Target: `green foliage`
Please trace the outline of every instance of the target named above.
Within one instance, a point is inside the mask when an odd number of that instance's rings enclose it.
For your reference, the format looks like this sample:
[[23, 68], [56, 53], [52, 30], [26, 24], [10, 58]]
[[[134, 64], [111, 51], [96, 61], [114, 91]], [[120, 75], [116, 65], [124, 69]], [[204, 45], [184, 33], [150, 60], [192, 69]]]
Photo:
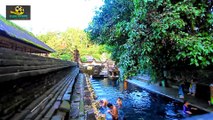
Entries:
[[60, 58], [63, 60], [69, 60], [73, 57], [69, 54], [67, 53], [60, 55]]
[[80, 58], [82, 59], [81, 60], [82, 62], [86, 62], [87, 60], [88, 59], [84, 56]]
[[109, 52], [110, 50], [112, 53], [112, 58], [118, 62], [120, 67], [124, 70], [124, 77], [132, 76], [143, 70], [147, 70], [151, 72], [153, 76], [153, 79], [162, 79], [163, 75], [163, 71], [173, 69], [204, 69], [210, 67], [213, 62], [213, 20], [212, 1], [181, 0], [174, 1], [172, 0], [135, 0], [131, 1], [121, 0], [105, 0], [105, 3], [96, 14], [87, 30], [94, 43], [103, 44], [110, 46]]
[[49, 32], [45, 34], [38, 35], [38, 38], [55, 50], [57, 51], [55, 53], [51, 53], [50, 55], [55, 58], [59, 58], [65, 60], [72, 60], [73, 58], [73, 53], [74, 49], [78, 49], [80, 53], [81, 60], [85, 61], [85, 56], [90, 55], [94, 57], [94, 58], [98, 60], [102, 59], [102, 54], [104, 53], [108, 54], [106, 50], [104, 45], [93, 45], [89, 40], [88, 36], [84, 31], [79, 29], [69, 28], [67, 31], [63, 32]]

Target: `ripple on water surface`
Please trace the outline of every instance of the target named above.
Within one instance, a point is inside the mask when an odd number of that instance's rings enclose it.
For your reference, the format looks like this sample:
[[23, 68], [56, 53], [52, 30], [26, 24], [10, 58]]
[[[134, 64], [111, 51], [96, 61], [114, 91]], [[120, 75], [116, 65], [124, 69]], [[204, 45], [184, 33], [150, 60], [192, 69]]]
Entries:
[[109, 80], [107, 79], [91, 79], [91, 82], [95, 92], [98, 98], [97, 97], [98, 100], [102, 99], [106, 99], [111, 103], [115, 104], [118, 97], [122, 97], [123, 99], [123, 111], [125, 112], [125, 116], [127, 120], [177, 120], [182, 118], [182, 114], [181, 116], [179, 112], [181, 108], [182, 110], [182, 105], [178, 105], [175, 103], [177, 102], [172, 100], [146, 91], [131, 84], [130, 83], [125, 91], [124, 87], [123, 82]]

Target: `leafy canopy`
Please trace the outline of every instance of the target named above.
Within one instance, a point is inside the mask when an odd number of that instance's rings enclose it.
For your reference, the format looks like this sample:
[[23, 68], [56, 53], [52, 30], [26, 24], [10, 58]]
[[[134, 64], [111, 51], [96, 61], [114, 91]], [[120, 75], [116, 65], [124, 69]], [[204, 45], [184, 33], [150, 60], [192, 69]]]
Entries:
[[104, 0], [105, 4], [96, 13], [91, 24], [87, 29], [87, 31], [90, 35], [92, 42], [99, 44], [104, 44], [110, 46], [109, 52], [110, 50], [112, 53], [112, 58], [117, 61], [124, 72], [124, 78], [135, 75], [141, 71], [145, 71], [146, 70], [152, 73], [153, 77], [161, 80], [163, 76], [163, 71], [174, 69], [206, 69], [212, 67], [213, 59], [213, 9], [211, 0], [138, 0]]
[[64, 32], [49, 32], [45, 34], [38, 35], [38, 38], [42, 41], [44, 42], [56, 51], [55, 53], [51, 53], [51, 56], [55, 58], [59, 58], [65, 60], [73, 60], [73, 51], [77, 48], [79, 51], [82, 62], [85, 62], [85, 57], [88, 55], [92, 56], [96, 59], [98, 60], [107, 59], [109, 58], [109, 55], [105, 48], [105, 46], [101, 45], [95, 45], [91, 43], [87, 34], [82, 30], [73, 28], [69, 28]]

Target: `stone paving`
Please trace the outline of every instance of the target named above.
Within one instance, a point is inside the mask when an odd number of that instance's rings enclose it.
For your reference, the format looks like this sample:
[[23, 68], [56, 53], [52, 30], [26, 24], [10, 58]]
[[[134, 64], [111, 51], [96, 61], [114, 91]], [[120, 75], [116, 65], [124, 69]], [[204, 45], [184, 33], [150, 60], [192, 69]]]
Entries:
[[[153, 84], [149, 84], [146, 82], [139, 80], [138, 80], [134, 78], [135, 79], [127, 80], [128, 83], [131, 83], [135, 85], [150, 91], [156, 93], [160, 94], [164, 96], [166, 96], [173, 99], [177, 100], [181, 102], [183, 102], [183, 99], [178, 98], [178, 90], [174, 88], [169, 88], [163, 87]], [[208, 105], [208, 102], [201, 99], [196, 98], [188, 95], [185, 95], [185, 99], [189, 101], [191, 105], [200, 109], [204, 110], [208, 112], [213, 112], [213, 107]]]
[[83, 86], [83, 82], [84, 82], [83, 78], [83, 74], [79, 74], [77, 78], [77, 80], [74, 87], [73, 93], [71, 99], [71, 103], [70, 118], [72, 120], [84, 120], [84, 109], [81, 108], [84, 107], [83, 102], [82, 103], [83, 99], [84, 92], [83, 89], [84, 89]]
[[73, 95], [72, 93], [71, 102], [70, 119], [71, 120], [94, 120], [96, 119], [92, 116], [93, 112], [93, 109], [91, 105], [90, 93], [87, 87], [85, 75], [81, 73], [80, 73], [77, 78], [77, 80], [74, 86]]

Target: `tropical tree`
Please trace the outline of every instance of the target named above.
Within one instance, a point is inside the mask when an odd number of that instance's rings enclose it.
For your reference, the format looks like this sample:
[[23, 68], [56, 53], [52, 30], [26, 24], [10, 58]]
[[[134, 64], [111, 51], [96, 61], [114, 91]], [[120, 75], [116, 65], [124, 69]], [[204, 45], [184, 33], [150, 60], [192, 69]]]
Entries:
[[53, 57], [58, 58], [65, 60], [72, 60], [73, 58], [73, 52], [76, 48], [79, 50], [82, 62], [83, 61], [85, 61], [85, 56], [89, 55], [94, 57], [95, 59], [100, 60], [101, 60], [103, 55], [104, 55], [107, 57], [109, 56], [107, 50], [106, 52], [105, 46], [101, 45], [95, 45], [91, 43], [87, 34], [82, 30], [73, 28], [69, 28], [64, 32], [49, 32], [45, 34], [42, 34], [37, 36], [40, 40], [44, 42], [55, 50], [57, 52], [49, 54]]
[[167, 71], [171, 69], [206, 69], [212, 67], [213, 59], [213, 13], [212, 0], [207, 0], [203, 1], [197, 0], [175, 0], [177, 1], [169, 0], [134, 0], [130, 1], [122, 0], [105, 0], [105, 3], [96, 14], [87, 30], [94, 43], [101, 44], [105, 44], [111, 47], [110, 51], [112, 51], [112, 58], [117, 61], [124, 72], [124, 77], [132, 76], [138, 73], [142, 70], [148, 70], [158, 80], [162, 79], [164, 71]]

